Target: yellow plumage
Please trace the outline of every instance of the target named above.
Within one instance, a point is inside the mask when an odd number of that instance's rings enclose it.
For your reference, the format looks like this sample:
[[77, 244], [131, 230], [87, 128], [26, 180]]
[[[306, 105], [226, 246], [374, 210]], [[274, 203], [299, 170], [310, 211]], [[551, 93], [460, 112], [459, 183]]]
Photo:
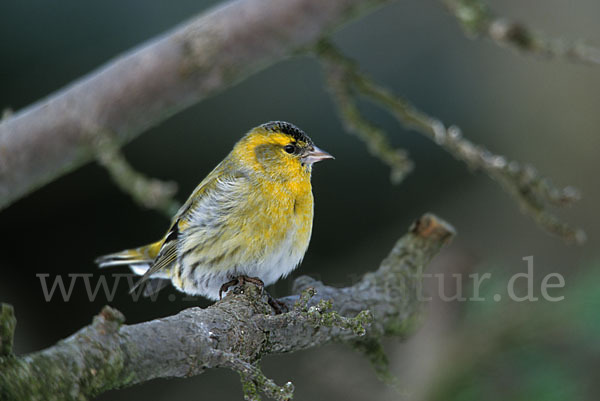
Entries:
[[176, 288], [188, 294], [205, 296], [210, 299], [218, 299], [221, 285], [240, 276], [256, 278], [268, 285], [287, 275], [301, 262], [310, 240], [313, 217], [313, 198], [310, 180], [312, 163], [332, 156], [315, 146], [309, 137], [292, 124], [281, 122], [269, 122], [253, 129], [236, 144], [231, 152], [197, 187], [172, 220], [172, 226], [161, 240], [146, 246], [101, 257], [97, 261], [101, 267], [128, 264], [136, 274], [143, 274], [142, 281], [152, 278], [170, 279]]

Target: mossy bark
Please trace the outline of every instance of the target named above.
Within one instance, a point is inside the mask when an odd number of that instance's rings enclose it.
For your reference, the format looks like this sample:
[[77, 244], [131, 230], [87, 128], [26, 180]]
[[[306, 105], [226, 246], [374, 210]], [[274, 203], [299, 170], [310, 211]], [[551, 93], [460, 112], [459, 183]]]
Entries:
[[123, 316], [111, 307], [105, 307], [92, 323], [68, 338], [47, 349], [24, 356], [5, 355], [0, 360], [0, 400], [83, 400], [108, 390], [132, 385], [156, 378], [187, 377], [199, 374], [209, 368], [226, 367], [238, 371], [243, 378], [245, 387], [255, 387], [269, 396], [284, 399], [291, 390], [291, 383], [281, 387], [266, 379], [255, 365], [265, 354], [297, 351], [335, 341], [354, 344], [358, 341], [377, 341], [384, 335], [406, 335], [420, 309], [417, 292], [422, 271], [444, 243], [454, 235], [452, 228], [434, 216], [425, 214], [397, 243], [377, 271], [368, 273], [354, 286], [343, 288], [334, 288], [306, 277], [297, 279], [295, 291], [302, 291], [309, 287], [314, 288], [301, 294], [280, 299], [289, 309], [288, 313], [275, 315], [262, 294], [251, 283], [206, 309], [189, 308], [173, 316], [133, 325], [125, 325]]

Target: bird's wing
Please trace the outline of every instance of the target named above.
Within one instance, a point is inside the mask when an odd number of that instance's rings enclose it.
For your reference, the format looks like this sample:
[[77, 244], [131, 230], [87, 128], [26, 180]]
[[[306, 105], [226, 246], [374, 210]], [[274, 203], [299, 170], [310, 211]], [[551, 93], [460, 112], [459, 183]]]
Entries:
[[248, 219], [256, 210], [256, 205], [253, 201], [253, 181], [248, 174], [241, 169], [225, 171], [214, 179], [195, 200], [180, 218], [183, 226], [178, 246], [179, 262], [184, 264], [197, 262], [202, 260], [208, 263], [238, 246], [241, 239], [241, 233]]
[[[199, 227], [218, 227], [217, 221], [223, 219], [225, 211], [230, 210], [232, 202], [239, 202], [241, 197], [246, 196], [245, 185], [249, 177], [241, 170], [235, 169], [230, 163], [222, 162], [199, 184], [183, 206], [179, 210], [173, 219], [173, 223], [166, 235], [161, 248], [154, 262], [131, 290], [132, 292], [140, 285], [146, 281], [155, 273], [172, 265], [177, 259], [181, 240], [183, 236], [190, 237], [184, 232], [193, 230], [197, 232]], [[211, 236], [207, 232], [203, 237]]]
[[154, 262], [137, 283], [131, 288], [130, 293], [134, 292], [139, 286], [151, 278], [152, 275], [158, 271], [171, 265], [176, 260], [177, 254], [177, 221], [168, 234], [161, 248], [157, 257]]
[[157, 278], [150, 278], [146, 283], [143, 294], [144, 297], [151, 297], [170, 284], [171, 280], [167, 279]]

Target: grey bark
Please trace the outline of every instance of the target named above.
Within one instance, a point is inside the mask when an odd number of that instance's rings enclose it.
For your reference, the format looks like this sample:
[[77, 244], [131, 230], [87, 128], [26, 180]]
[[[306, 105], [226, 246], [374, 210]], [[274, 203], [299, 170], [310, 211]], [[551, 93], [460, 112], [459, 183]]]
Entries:
[[[93, 323], [66, 339], [47, 349], [24, 356], [7, 355], [0, 358], [0, 399], [23, 400], [81, 400], [108, 390], [159, 378], [193, 376], [211, 368], [228, 367], [243, 373], [266, 354], [292, 352], [335, 341], [352, 343], [389, 335], [407, 335], [420, 309], [418, 297], [422, 271], [437, 252], [454, 234], [452, 227], [433, 215], [424, 215], [397, 243], [377, 271], [368, 273], [355, 285], [344, 288], [333, 288], [304, 276], [295, 281], [295, 293], [312, 286], [317, 292], [313, 298], [300, 303], [298, 295], [280, 299], [291, 309], [288, 313], [273, 315], [270, 307], [251, 285], [243, 288], [241, 293], [230, 295], [206, 309], [196, 308], [187, 309], [174, 316], [133, 325], [123, 325], [123, 315], [108, 306], [95, 318]], [[328, 313], [321, 300], [331, 300], [334, 310]], [[368, 308], [371, 318], [365, 313]]]

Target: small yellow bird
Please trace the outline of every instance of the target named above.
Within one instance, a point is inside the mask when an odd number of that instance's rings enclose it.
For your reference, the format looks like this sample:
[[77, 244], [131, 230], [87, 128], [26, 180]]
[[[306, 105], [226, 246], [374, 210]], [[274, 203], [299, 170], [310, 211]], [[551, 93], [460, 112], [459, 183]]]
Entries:
[[161, 289], [169, 280], [178, 290], [191, 295], [201, 295], [215, 301], [232, 285], [244, 280], [262, 285], [269, 285], [286, 276], [299, 265], [307, 249], [311, 235], [313, 218], [313, 198], [310, 178], [313, 163], [334, 157], [318, 148], [302, 130], [287, 122], [276, 121], [266, 123], [253, 129], [237, 142], [232, 151], [198, 186], [172, 219], [171, 226], [163, 238], [152, 244], [100, 257], [96, 261], [100, 267], [128, 265], [134, 273], [142, 276], [136, 287], [146, 281], [145, 295], [149, 295]]

